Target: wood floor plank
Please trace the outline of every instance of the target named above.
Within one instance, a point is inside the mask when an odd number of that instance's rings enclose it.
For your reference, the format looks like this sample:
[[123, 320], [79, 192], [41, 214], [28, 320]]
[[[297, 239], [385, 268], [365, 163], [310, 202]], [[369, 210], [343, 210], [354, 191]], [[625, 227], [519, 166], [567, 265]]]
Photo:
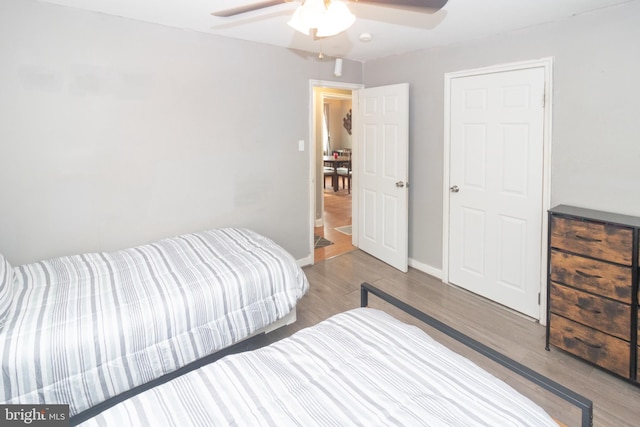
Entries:
[[314, 228], [314, 234], [325, 238], [334, 244], [320, 248], [314, 249], [314, 260], [317, 262], [337, 256], [349, 251], [356, 249], [352, 244], [352, 236], [348, 235], [336, 230], [337, 227], [352, 225], [352, 195], [345, 189], [341, 189], [335, 193], [332, 188], [325, 188], [324, 193], [324, 201], [323, 226]]

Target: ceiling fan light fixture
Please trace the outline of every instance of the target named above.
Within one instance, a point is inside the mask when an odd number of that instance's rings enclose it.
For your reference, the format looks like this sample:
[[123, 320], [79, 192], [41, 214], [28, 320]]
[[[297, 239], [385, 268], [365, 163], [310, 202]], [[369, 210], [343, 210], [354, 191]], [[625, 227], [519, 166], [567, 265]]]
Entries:
[[317, 37], [326, 37], [335, 35], [349, 28], [355, 21], [356, 17], [350, 11], [345, 3], [339, 0], [332, 0], [328, 6], [320, 26], [317, 28]]
[[295, 11], [292, 17], [288, 22], [288, 25], [294, 29], [306, 35], [310, 35], [310, 28], [304, 22], [302, 18], [303, 10], [302, 11], [303, 6], [299, 6]]
[[295, 11], [288, 23], [289, 26], [306, 35], [311, 34], [311, 29], [316, 29], [316, 35], [319, 37], [326, 37], [335, 35], [349, 28], [355, 21], [355, 16], [349, 10], [346, 4], [340, 0], [305, 0]]

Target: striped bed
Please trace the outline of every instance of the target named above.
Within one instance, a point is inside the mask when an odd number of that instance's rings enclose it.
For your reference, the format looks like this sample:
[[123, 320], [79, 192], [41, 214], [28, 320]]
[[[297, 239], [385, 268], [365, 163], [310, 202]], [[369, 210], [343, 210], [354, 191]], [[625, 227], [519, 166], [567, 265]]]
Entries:
[[308, 289], [308, 280], [291, 255], [271, 240], [250, 230], [229, 228], [182, 235], [138, 247], [107, 253], [94, 253], [57, 258], [13, 268], [13, 298], [0, 334], [0, 359], [2, 363], [2, 384], [0, 402], [7, 404], [69, 404], [72, 416], [135, 387], [153, 380], [240, 341], [289, 314]]
[[267, 347], [226, 357], [124, 401], [82, 424], [86, 427], [159, 425], [166, 426], [308, 426], [387, 425], [408, 426], [419, 425], [442, 426], [558, 426], [545, 411], [502, 381], [435, 341], [419, 328], [402, 323], [384, 312], [369, 308], [359, 308], [339, 314]]

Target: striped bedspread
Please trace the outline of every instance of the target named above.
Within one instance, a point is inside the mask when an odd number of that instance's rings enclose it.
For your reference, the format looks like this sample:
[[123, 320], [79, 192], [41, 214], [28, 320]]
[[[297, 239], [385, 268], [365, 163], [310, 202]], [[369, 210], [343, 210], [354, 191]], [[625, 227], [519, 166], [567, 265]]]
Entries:
[[85, 422], [83, 426], [279, 426], [422, 426], [558, 426], [542, 409], [507, 385], [468, 360], [440, 345], [418, 328], [404, 324], [381, 311], [365, 308], [360, 308], [337, 315], [313, 327], [302, 330], [288, 338], [258, 350], [232, 355], [131, 398]]
[[142, 246], [109, 253], [96, 253], [57, 258], [15, 268], [15, 299], [0, 337], [0, 359], [2, 363], [2, 386], [0, 390], [0, 403], [70, 404], [70, 416], [81, 412], [111, 397], [173, 371], [193, 361], [231, 345], [288, 314], [308, 289], [308, 280], [291, 255], [268, 238], [246, 229], [218, 229], [170, 238]]

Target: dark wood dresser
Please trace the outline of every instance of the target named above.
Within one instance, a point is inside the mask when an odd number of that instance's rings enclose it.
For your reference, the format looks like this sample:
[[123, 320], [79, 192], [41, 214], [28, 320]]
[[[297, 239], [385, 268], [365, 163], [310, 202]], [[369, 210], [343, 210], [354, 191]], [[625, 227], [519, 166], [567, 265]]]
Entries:
[[549, 210], [548, 292], [546, 349], [553, 345], [615, 374], [636, 383], [640, 380], [640, 368], [638, 340], [640, 325], [638, 320], [639, 240], [640, 218], [636, 217], [561, 205]]

